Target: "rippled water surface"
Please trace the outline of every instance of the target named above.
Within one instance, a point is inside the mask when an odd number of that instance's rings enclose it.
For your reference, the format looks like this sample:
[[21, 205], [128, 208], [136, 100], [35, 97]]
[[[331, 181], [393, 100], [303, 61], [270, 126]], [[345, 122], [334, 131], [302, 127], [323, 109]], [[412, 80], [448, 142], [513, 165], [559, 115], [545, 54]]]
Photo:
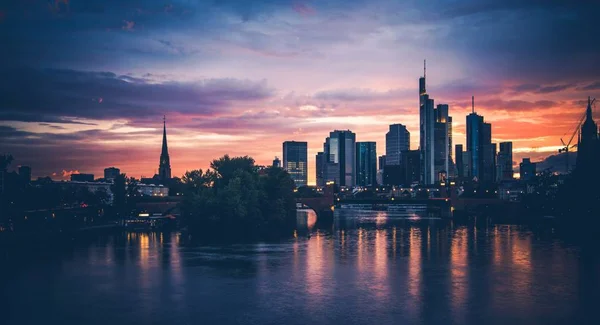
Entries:
[[370, 212], [337, 212], [333, 226], [322, 229], [316, 228], [314, 214], [306, 212], [298, 216], [301, 223], [297, 238], [277, 243], [202, 246], [186, 245], [177, 233], [129, 233], [100, 237], [88, 243], [77, 243], [67, 252], [43, 255], [35, 260], [10, 259], [2, 265], [2, 323], [15, 324], [340, 324], [599, 324], [597, 315], [600, 302], [600, 264], [597, 251], [569, 245], [558, 238], [550, 227], [536, 228], [494, 224], [486, 221], [466, 224], [414, 217], [410, 214], [390, 214]]

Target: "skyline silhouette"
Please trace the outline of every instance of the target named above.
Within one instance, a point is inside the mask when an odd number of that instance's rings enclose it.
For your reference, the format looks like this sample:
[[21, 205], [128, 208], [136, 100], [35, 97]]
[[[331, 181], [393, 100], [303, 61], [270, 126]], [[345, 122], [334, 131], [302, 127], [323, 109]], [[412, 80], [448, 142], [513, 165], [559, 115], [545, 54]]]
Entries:
[[348, 128], [357, 134], [357, 141], [377, 141], [377, 148], [385, 148], [385, 134], [390, 124], [403, 123], [411, 133], [411, 149], [418, 149], [418, 79], [422, 72], [422, 59], [428, 60], [428, 90], [438, 103], [447, 103], [453, 118], [453, 144], [465, 144], [465, 117], [470, 111], [471, 94], [477, 96], [477, 112], [493, 125], [493, 142], [514, 141], [514, 161], [530, 156], [534, 162], [555, 154], [561, 146], [560, 138], [573, 130], [589, 96], [596, 97], [600, 87], [597, 79], [600, 45], [584, 41], [594, 38], [592, 13], [597, 11], [598, 4], [540, 3], [466, 1], [459, 5], [440, 1], [423, 3], [282, 1], [275, 3], [226, 1], [212, 4], [183, 2], [123, 1], [118, 7], [99, 1], [59, 1], [49, 8], [46, 1], [30, 1], [0, 6], [0, 36], [11, 44], [0, 65], [0, 72], [11, 77], [0, 81], [0, 130], [3, 141], [2, 152], [13, 153], [16, 165], [31, 165], [33, 177], [49, 175], [64, 180], [72, 170], [99, 175], [104, 168], [114, 165], [133, 177], [150, 177], [158, 172], [156, 162], [160, 154], [162, 115], [167, 115], [172, 176], [180, 176], [187, 170], [207, 167], [210, 160], [224, 154], [253, 156], [259, 164], [269, 165], [275, 156], [281, 156], [281, 142], [291, 140], [308, 142], [309, 184], [315, 184], [314, 159], [329, 131]]

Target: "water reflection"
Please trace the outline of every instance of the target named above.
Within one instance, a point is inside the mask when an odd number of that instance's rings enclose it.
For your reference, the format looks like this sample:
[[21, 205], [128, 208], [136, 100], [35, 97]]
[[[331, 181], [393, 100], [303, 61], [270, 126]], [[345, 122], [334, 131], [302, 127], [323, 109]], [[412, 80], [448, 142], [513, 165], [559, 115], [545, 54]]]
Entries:
[[[567, 246], [557, 238], [545, 236], [543, 240], [531, 230], [523, 227], [491, 224], [460, 224], [399, 213], [336, 212], [333, 229], [319, 229], [316, 214], [309, 212], [299, 212], [298, 238], [276, 243], [183, 246], [178, 233], [127, 233], [101, 238], [83, 247], [73, 249], [75, 253], [38, 261], [34, 264], [4, 263], [18, 269], [4, 286], [9, 308], [8, 324], [22, 324], [60, 321], [64, 324], [148, 323], [267, 324], [366, 324], [416, 323], [429, 324], [549, 324], [593, 323], [597, 318], [590, 307], [600, 291], [597, 275], [600, 264], [595, 254], [582, 255], [577, 248]], [[40, 311], [35, 313], [27, 312], [33, 302]], [[93, 314], [86, 306], [94, 305]]]

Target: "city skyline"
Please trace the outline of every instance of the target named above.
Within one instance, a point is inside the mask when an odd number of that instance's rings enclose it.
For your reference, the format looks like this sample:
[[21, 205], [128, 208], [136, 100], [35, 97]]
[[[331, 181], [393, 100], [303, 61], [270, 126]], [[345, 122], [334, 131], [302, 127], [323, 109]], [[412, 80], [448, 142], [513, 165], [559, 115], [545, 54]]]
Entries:
[[[470, 95], [478, 97], [477, 112], [493, 125], [493, 143], [512, 141], [514, 162], [530, 156], [533, 162], [557, 153], [562, 135], [571, 132], [585, 107], [584, 99], [599, 92], [597, 64], [593, 59], [600, 52], [597, 43], [575, 48], [576, 40], [590, 38], [592, 4], [575, 6], [565, 4], [523, 5], [509, 2], [500, 7], [476, 1], [454, 8], [445, 3], [396, 5], [378, 2], [374, 6], [357, 1], [345, 6], [335, 0], [329, 5], [308, 1], [284, 2], [280, 5], [231, 2], [227, 5], [190, 5], [124, 1], [121, 8], [108, 8], [102, 16], [93, 8], [101, 2], [88, 1], [89, 7], [77, 2], [58, 2], [51, 10], [31, 0], [28, 8], [24, 4], [0, 7], [0, 35], [13, 44], [0, 66], [2, 72], [15, 78], [0, 84], [0, 131], [4, 140], [2, 151], [15, 155], [14, 169], [19, 165], [32, 166], [32, 177], [47, 176], [67, 180], [73, 171], [101, 175], [105, 167], [114, 166], [133, 177], [156, 175], [164, 114], [169, 120], [169, 152], [173, 176], [180, 176], [187, 170], [208, 167], [210, 160], [224, 154], [253, 156], [259, 164], [268, 165], [279, 154], [284, 140], [308, 141], [308, 184], [315, 184], [315, 155], [322, 150], [322, 140], [332, 130], [353, 130], [357, 142], [376, 141], [381, 156], [389, 124], [403, 123], [413, 135], [419, 135], [416, 81], [422, 73], [422, 59], [428, 60], [427, 91], [440, 103], [447, 103], [453, 115], [453, 144], [465, 144], [465, 118], [470, 110]], [[512, 29], [525, 31], [517, 46], [508, 46]], [[564, 31], [550, 35], [532, 28], [530, 24]], [[489, 43], [474, 35], [476, 27], [485, 29]], [[419, 136], [411, 137], [411, 148], [418, 148]], [[439, 18], [434, 22], [424, 20], [425, 12]], [[448, 43], [449, 35], [467, 43]], [[277, 27], [293, 24], [293, 31]], [[570, 19], [568, 13], [577, 13], [577, 21]], [[483, 18], [501, 18], [495, 24]], [[203, 11], [210, 12], [212, 19], [205, 19]], [[114, 39], [110, 49], [102, 44]], [[191, 30], [207, 31], [195, 36]], [[34, 42], [41, 36], [46, 42]], [[533, 14], [531, 21], [522, 18]], [[28, 27], [33, 20], [37, 28]], [[465, 18], [473, 28], [464, 25]]]

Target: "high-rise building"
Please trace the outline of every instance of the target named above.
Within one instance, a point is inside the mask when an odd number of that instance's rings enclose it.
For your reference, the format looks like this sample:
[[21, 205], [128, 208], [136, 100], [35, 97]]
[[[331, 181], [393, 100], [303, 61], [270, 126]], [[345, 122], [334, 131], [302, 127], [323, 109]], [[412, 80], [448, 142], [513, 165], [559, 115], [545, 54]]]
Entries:
[[104, 169], [104, 179], [107, 181], [113, 181], [119, 174], [120, 176], [120, 169], [113, 167], [109, 167]]
[[389, 130], [386, 134], [386, 152], [385, 156], [387, 165], [401, 165], [401, 155], [402, 151], [410, 150], [410, 133], [403, 124], [393, 124], [389, 126]]
[[272, 163], [272, 167], [281, 168], [281, 160], [276, 156], [273, 161]]
[[536, 163], [532, 163], [530, 159], [531, 158], [523, 158], [523, 159], [519, 166], [520, 168], [519, 173], [520, 171], [520, 179], [526, 181], [530, 181], [534, 179], [536, 175]]
[[376, 142], [356, 142], [356, 185], [361, 186], [371, 186], [376, 185], [377, 162], [376, 147]]
[[285, 141], [283, 144], [283, 167], [290, 175], [297, 187], [306, 186], [308, 173], [307, 172], [307, 142]]
[[408, 150], [402, 153], [403, 157], [402, 164], [402, 185], [408, 186], [415, 182], [419, 182], [420, 178], [420, 154], [419, 150]]
[[470, 154], [470, 171], [469, 176], [482, 182], [491, 182], [495, 181], [496, 163], [496, 145], [491, 143], [491, 123], [484, 123], [484, 118], [476, 113], [474, 109], [474, 97], [472, 97], [472, 113], [468, 115], [466, 119], [467, 127], [467, 150]]
[[171, 177], [171, 172], [170, 159], [168, 151], [167, 141], [166, 126], [166, 116], [163, 119], [163, 134], [162, 147], [158, 172], [158, 177], [159, 181], [163, 184], [167, 184]]
[[426, 94], [421, 96], [422, 104], [420, 110], [420, 144], [421, 182], [425, 185], [430, 185], [435, 183], [435, 178], [434, 159], [435, 153], [434, 142], [435, 134], [434, 136], [435, 125], [434, 112], [435, 114], [434, 105], [434, 101]]
[[465, 178], [463, 162], [463, 145], [458, 143], [455, 147], [455, 155], [454, 153], [456, 168], [456, 178], [461, 179]]
[[22, 165], [18, 167], [18, 173], [20, 180], [26, 184], [29, 184], [31, 181], [31, 167]]
[[356, 135], [349, 130], [335, 130], [330, 132], [330, 136], [326, 139], [324, 146], [324, 150], [326, 162], [325, 175], [326, 173], [326, 181], [334, 181], [341, 186], [351, 187], [355, 185], [356, 175], [355, 167], [356, 167], [355, 143]]
[[[434, 100], [427, 95], [426, 86], [426, 67], [424, 67], [424, 75], [419, 80], [419, 107], [420, 145], [420, 162], [421, 166], [420, 171], [421, 175], [420, 178], [421, 184], [428, 185], [434, 184], [436, 180], [435, 159], [435, 136], [436, 110], [434, 106]], [[447, 117], [447, 111], [445, 115]]]
[[378, 168], [379, 170], [383, 170], [386, 164], [386, 155], [382, 155], [378, 157]]
[[499, 151], [497, 157], [497, 171], [496, 176], [498, 181], [513, 180], [513, 167], [512, 142], [501, 142], [499, 145]]
[[325, 174], [325, 157], [324, 152], [318, 152], [316, 155], [315, 159], [316, 165], [316, 184], [318, 187], [322, 187], [326, 185], [324, 172]]
[[92, 174], [86, 174], [81, 173], [77, 174], [71, 174], [70, 176], [70, 180], [74, 182], [93, 182], [94, 180], [94, 175]]

